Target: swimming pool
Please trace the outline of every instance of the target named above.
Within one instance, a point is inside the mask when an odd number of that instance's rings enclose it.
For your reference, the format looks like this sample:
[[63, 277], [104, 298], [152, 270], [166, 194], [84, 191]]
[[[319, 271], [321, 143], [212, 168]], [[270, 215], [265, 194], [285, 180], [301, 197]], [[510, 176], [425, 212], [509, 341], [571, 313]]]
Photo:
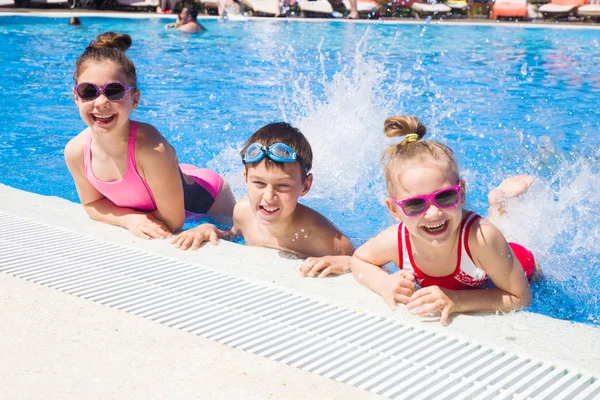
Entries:
[[382, 135], [382, 120], [393, 114], [418, 115], [436, 138], [455, 148], [469, 189], [468, 205], [485, 215], [487, 191], [508, 175], [527, 172], [540, 178], [529, 194], [509, 209], [513, 217], [501, 226], [508, 238], [532, 247], [545, 272], [545, 280], [534, 285], [534, 302], [529, 310], [568, 320], [600, 325], [600, 259], [596, 188], [600, 182], [600, 109], [597, 104], [600, 92], [600, 30], [473, 26], [368, 24], [321, 21], [256, 20], [240, 22], [203, 21], [209, 32], [194, 37], [164, 30], [165, 19], [82, 18], [83, 27], [68, 27], [66, 18], [0, 17], [0, 62], [3, 122], [0, 128], [0, 182], [20, 189], [77, 200], [75, 189], [61, 156], [65, 143], [84, 127], [70, 93], [75, 60], [96, 34], [109, 30], [130, 33], [134, 42], [128, 54], [136, 64], [143, 101], [133, 117], [154, 124], [176, 148], [181, 161], [215, 168], [230, 180], [238, 198], [245, 195], [238, 152], [245, 138], [263, 124], [282, 119], [299, 126], [313, 144], [315, 184], [304, 201], [329, 217], [359, 245], [392, 222], [382, 202], [385, 192], [379, 158], [388, 141]]

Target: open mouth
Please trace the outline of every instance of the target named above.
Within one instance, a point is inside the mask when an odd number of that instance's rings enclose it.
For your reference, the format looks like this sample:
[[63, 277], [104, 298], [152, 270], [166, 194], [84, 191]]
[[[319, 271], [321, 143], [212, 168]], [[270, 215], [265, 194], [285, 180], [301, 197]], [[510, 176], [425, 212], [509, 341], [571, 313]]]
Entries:
[[442, 223], [434, 225], [425, 225], [421, 226], [421, 230], [422, 229], [426, 232], [431, 235], [440, 235], [444, 233], [447, 230], [449, 225], [449, 221], [447, 220]]
[[92, 114], [92, 119], [93, 119], [95, 123], [102, 124], [107, 124], [111, 122], [116, 118], [116, 114]]
[[267, 206], [260, 205], [259, 208], [262, 214], [267, 215], [271, 215], [279, 211], [279, 208], [275, 207]]

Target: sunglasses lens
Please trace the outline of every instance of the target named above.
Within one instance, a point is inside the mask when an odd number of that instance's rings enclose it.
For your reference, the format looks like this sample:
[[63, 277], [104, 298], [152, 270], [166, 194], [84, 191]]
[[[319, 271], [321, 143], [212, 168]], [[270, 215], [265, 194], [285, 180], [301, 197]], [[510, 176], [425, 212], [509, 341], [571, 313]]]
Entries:
[[450, 207], [455, 205], [458, 203], [459, 197], [457, 190], [446, 190], [436, 195], [435, 200], [438, 206], [443, 207]]
[[295, 154], [294, 150], [282, 144], [274, 144], [269, 148], [272, 155], [279, 158], [293, 160], [295, 159]]
[[421, 213], [425, 210], [426, 206], [426, 201], [422, 199], [411, 199], [413, 200], [409, 200], [402, 204], [402, 208], [404, 212], [407, 216], [413, 216], [417, 215]]
[[80, 98], [85, 101], [89, 101], [94, 100], [97, 96], [98, 92], [95, 86], [90, 83], [83, 83], [79, 85], [78, 85], [76, 90]]
[[126, 93], [126, 89], [121, 83], [115, 82], [116, 83], [111, 83], [106, 86], [104, 90], [105, 95], [109, 100], [113, 101], [122, 100]]

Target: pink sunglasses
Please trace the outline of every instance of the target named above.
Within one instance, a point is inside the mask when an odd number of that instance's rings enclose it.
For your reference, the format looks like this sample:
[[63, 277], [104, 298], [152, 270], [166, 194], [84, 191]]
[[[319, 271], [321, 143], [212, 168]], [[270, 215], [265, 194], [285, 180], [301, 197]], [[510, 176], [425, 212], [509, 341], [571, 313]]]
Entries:
[[459, 184], [448, 188], [442, 189], [428, 195], [411, 197], [400, 201], [392, 198], [392, 201], [400, 207], [406, 216], [411, 217], [415, 217], [425, 213], [431, 203], [435, 205], [439, 208], [448, 208], [456, 206], [460, 200], [461, 189]]

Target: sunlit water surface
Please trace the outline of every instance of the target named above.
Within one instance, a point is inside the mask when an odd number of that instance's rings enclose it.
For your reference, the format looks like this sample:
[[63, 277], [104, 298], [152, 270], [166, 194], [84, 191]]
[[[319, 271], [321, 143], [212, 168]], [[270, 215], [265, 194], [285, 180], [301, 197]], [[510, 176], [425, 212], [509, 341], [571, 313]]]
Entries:
[[468, 189], [468, 206], [485, 216], [488, 192], [504, 178], [517, 173], [532, 174], [538, 178], [528, 195], [509, 205], [509, 216], [500, 225], [508, 239], [518, 241], [532, 249], [544, 270], [544, 280], [534, 284], [534, 302], [529, 310], [568, 320], [600, 325], [600, 220], [598, 216], [600, 179], [599, 155], [600, 108], [600, 31], [453, 26], [364, 24], [321, 21], [306, 23], [295, 21], [203, 21], [209, 31], [199, 35], [185, 35], [163, 29], [168, 20], [145, 20], [82, 18], [84, 27], [68, 27], [66, 18], [0, 17], [0, 109], [3, 113], [0, 128], [0, 182], [32, 192], [78, 200], [72, 180], [63, 162], [62, 151], [68, 140], [84, 128], [71, 94], [74, 63], [89, 41], [108, 29], [132, 35], [134, 43], [128, 54], [136, 64], [143, 101], [133, 117], [155, 125], [176, 148], [181, 161], [214, 168], [230, 181], [239, 199], [245, 195], [238, 152], [245, 138], [264, 124], [283, 119], [301, 128], [314, 148], [314, 186], [303, 201], [329, 217], [359, 245], [393, 222], [382, 203], [386, 194], [380, 166], [381, 151], [390, 143], [381, 132], [386, 116], [406, 114], [419, 116], [429, 129], [432, 138], [448, 144], [456, 151]]

